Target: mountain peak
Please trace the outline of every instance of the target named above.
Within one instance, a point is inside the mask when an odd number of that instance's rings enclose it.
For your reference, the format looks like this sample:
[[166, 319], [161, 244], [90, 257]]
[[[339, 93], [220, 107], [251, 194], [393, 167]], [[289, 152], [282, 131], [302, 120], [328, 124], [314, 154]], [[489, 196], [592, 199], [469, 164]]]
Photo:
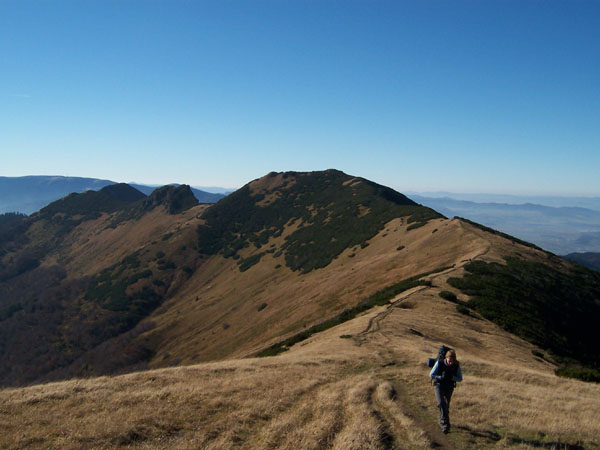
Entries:
[[181, 185], [177, 186], [167, 185], [153, 191], [143, 202], [143, 209], [148, 211], [155, 208], [159, 205], [164, 205], [169, 214], [177, 214], [186, 210], [194, 206], [198, 205], [198, 201], [194, 195], [189, 185]]
[[83, 193], [72, 193], [48, 205], [40, 210], [38, 214], [42, 216], [52, 216], [58, 213], [69, 215], [69, 216], [78, 215], [93, 217], [105, 212], [113, 212], [131, 204], [144, 198], [146, 196], [134, 188], [126, 184], [118, 184], [106, 186], [99, 191], [87, 191]]
[[[206, 254], [222, 254], [227, 257], [238, 257], [238, 251], [253, 244], [258, 249], [272, 237], [276, 237], [288, 232], [281, 250], [286, 256], [286, 263], [293, 270], [300, 270], [305, 273], [326, 266], [345, 249], [357, 245], [363, 245], [383, 228], [386, 223], [397, 217], [407, 217], [408, 223], [424, 224], [430, 219], [443, 217], [433, 210], [419, 205], [396, 191], [361, 178], [351, 176], [335, 169], [317, 172], [295, 172], [271, 173], [248, 184], [207, 210], [203, 216], [205, 223], [199, 227], [199, 249]], [[296, 224], [295, 232], [290, 231], [291, 224]], [[253, 261], [258, 262], [260, 256], [253, 255]], [[239, 266], [244, 267], [245, 261], [241, 260]]]
[[124, 202], [129, 203], [138, 201], [146, 196], [135, 188], [125, 183], [118, 183], [103, 187], [99, 192], [100, 193], [107, 196], [120, 202]]
[[302, 172], [289, 171], [287, 172], [272, 172], [250, 183], [249, 186], [254, 195], [261, 193], [269, 193], [281, 188], [291, 188], [295, 183], [300, 183], [304, 185], [303, 190], [311, 188], [315, 189], [318, 188], [326, 189], [334, 187], [350, 187], [356, 192], [357, 190], [366, 189], [373, 195], [381, 197], [398, 205], [410, 205], [417, 206], [418, 204], [402, 194], [390, 188], [362, 178], [349, 175], [336, 169], [329, 169], [324, 171]]

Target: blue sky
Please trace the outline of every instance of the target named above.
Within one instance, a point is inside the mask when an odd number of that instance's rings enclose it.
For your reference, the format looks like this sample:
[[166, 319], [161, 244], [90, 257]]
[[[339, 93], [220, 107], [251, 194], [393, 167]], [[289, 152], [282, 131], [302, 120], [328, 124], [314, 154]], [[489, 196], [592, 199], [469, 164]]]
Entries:
[[600, 195], [600, 1], [386, 1], [274, 0], [270, 1], [0, 0], [0, 176], [67, 175], [156, 184], [183, 183], [199, 186], [238, 187], [271, 171], [307, 171], [334, 168], [404, 191], [485, 192], [523, 194]]

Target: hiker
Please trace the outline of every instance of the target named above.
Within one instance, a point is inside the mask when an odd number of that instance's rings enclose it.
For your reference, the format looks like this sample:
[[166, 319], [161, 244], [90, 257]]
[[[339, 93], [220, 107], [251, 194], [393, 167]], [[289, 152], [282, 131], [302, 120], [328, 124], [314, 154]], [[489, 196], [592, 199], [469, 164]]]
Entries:
[[437, 402], [440, 413], [440, 425], [444, 433], [448, 433], [450, 430], [449, 410], [450, 402], [456, 383], [462, 381], [462, 371], [459, 363], [456, 359], [456, 352], [451, 349], [446, 351], [444, 359], [438, 359], [431, 371], [429, 375], [432, 381]]

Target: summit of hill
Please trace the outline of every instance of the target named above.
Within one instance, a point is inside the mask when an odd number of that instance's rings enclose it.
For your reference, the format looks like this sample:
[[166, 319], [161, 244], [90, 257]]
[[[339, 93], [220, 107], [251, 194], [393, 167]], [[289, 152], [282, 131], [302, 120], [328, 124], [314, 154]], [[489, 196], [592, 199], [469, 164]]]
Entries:
[[[364, 179], [350, 176], [336, 170], [328, 170], [323, 172], [303, 173], [292, 172], [272, 173], [250, 183], [221, 201], [203, 215], [204, 223], [198, 227], [198, 246], [201, 253], [209, 255], [221, 254], [226, 257], [239, 257], [240, 250], [252, 246], [260, 248], [270, 241], [285, 234], [285, 241], [277, 250], [285, 256], [286, 265], [292, 269], [304, 272], [325, 267], [345, 249], [364, 244], [378, 233], [391, 219], [405, 217], [411, 228], [423, 225], [429, 220], [442, 217], [433, 210], [419, 205], [398, 192]], [[242, 259], [239, 266], [257, 263], [264, 252], [252, 252], [252, 260]]]
[[146, 197], [145, 194], [126, 184], [123, 183], [119, 184], [106, 186], [98, 191], [87, 191], [83, 193], [72, 193], [56, 201], [41, 209], [38, 214], [44, 217], [51, 217], [58, 213], [70, 216], [83, 215], [97, 215], [106, 212], [112, 212]]
[[147, 211], [161, 205], [165, 206], [169, 214], [177, 214], [197, 205], [199, 203], [192, 191], [189, 185], [172, 186], [164, 186], [153, 191], [142, 203], [142, 208]]

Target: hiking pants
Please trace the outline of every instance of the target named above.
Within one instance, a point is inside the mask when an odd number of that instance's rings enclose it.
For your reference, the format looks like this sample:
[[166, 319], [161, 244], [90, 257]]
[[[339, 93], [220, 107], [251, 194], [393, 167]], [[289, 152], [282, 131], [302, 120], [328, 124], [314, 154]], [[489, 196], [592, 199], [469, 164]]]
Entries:
[[440, 417], [439, 422], [442, 429], [448, 429], [449, 431], [450, 426], [449, 411], [450, 401], [454, 390], [454, 386], [450, 384], [434, 384], [434, 391], [440, 413]]

